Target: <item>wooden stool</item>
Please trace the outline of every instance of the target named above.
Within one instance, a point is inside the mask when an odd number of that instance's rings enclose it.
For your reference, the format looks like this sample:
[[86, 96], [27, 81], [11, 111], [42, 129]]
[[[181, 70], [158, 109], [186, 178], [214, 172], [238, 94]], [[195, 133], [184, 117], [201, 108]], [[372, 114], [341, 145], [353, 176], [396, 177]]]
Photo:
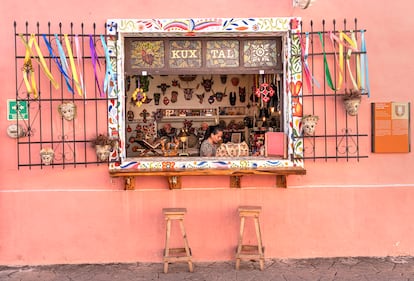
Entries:
[[[186, 234], [184, 226], [184, 216], [187, 211], [185, 208], [164, 208], [163, 213], [167, 222], [166, 227], [166, 237], [163, 262], [164, 260], [164, 273], [168, 273], [168, 264], [171, 262], [177, 262], [179, 261], [188, 262], [189, 270], [191, 272], [193, 272], [193, 268], [191, 250], [188, 243]], [[173, 220], [178, 220], [180, 225], [181, 231], [184, 241], [185, 248], [170, 248], [170, 242], [171, 226]]]
[[[259, 259], [260, 265], [260, 270], [264, 270], [264, 248], [262, 242], [259, 220], [259, 216], [261, 211], [261, 206], [239, 206], [238, 210], [241, 221], [240, 222], [240, 230], [236, 255], [236, 270], [239, 270], [241, 260], [255, 260]], [[253, 218], [254, 222], [257, 239], [257, 245], [243, 245], [243, 238], [245, 222], [245, 218]]]

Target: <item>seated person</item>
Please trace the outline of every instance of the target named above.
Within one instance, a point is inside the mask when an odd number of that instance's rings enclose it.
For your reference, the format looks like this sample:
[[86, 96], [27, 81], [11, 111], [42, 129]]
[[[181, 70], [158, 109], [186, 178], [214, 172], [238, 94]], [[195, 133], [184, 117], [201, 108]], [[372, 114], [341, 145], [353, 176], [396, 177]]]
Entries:
[[200, 147], [200, 156], [205, 157], [214, 157], [216, 154], [216, 150], [219, 144], [222, 140], [223, 133], [223, 129], [221, 127], [217, 126], [209, 126], [205, 134], [204, 139]]
[[172, 126], [170, 123], [166, 123], [158, 132], [158, 137], [162, 139], [166, 137], [169, 142], [173, 142], [176, 140], [174, 140], [177, 134], [177, 129], [173, 127]]

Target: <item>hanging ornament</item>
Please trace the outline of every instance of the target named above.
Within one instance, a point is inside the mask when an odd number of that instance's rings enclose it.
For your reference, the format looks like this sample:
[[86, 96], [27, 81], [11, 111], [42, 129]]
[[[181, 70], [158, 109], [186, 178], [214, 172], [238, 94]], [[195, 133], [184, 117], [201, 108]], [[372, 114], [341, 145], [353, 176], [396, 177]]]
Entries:
[[169, 101], [168, 97], [164, 97], [163, 100], [164, 105], [168, 105], [170, 101]]
[[265, 102], [267, 103], [270, 99], [270, 97], [272, 97], [274, 93], [274, 91], [272, 87], [267, 83], [262, 83], [256, 90], [256, 96], [260, 98]]

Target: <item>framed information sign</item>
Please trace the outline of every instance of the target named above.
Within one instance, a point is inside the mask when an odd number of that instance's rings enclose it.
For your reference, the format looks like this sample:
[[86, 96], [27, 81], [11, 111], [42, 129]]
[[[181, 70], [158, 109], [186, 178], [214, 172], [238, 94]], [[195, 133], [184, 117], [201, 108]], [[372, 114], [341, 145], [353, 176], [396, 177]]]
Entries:
[[405, 153], [410, 152], [410, 102], [380, 102], [371, 104], [372, 118], [372, 152], [381, 153]]

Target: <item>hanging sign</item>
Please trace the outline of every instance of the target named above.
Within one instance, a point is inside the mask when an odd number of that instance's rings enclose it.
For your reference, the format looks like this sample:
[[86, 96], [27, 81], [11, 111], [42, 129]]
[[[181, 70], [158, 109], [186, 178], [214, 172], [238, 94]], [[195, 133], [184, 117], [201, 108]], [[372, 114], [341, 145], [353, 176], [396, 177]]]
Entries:
[[372, 114], [372, 152], [381, 153], [405, 153], [410, 152], [410, 102], [380, 102], [371, 104]]
[[27, 101], [18, 101], [10, 99], [8, 99], [7, 102], [7, 120], [11, 121], [14, 120], [28, 120], [28, 105]]

